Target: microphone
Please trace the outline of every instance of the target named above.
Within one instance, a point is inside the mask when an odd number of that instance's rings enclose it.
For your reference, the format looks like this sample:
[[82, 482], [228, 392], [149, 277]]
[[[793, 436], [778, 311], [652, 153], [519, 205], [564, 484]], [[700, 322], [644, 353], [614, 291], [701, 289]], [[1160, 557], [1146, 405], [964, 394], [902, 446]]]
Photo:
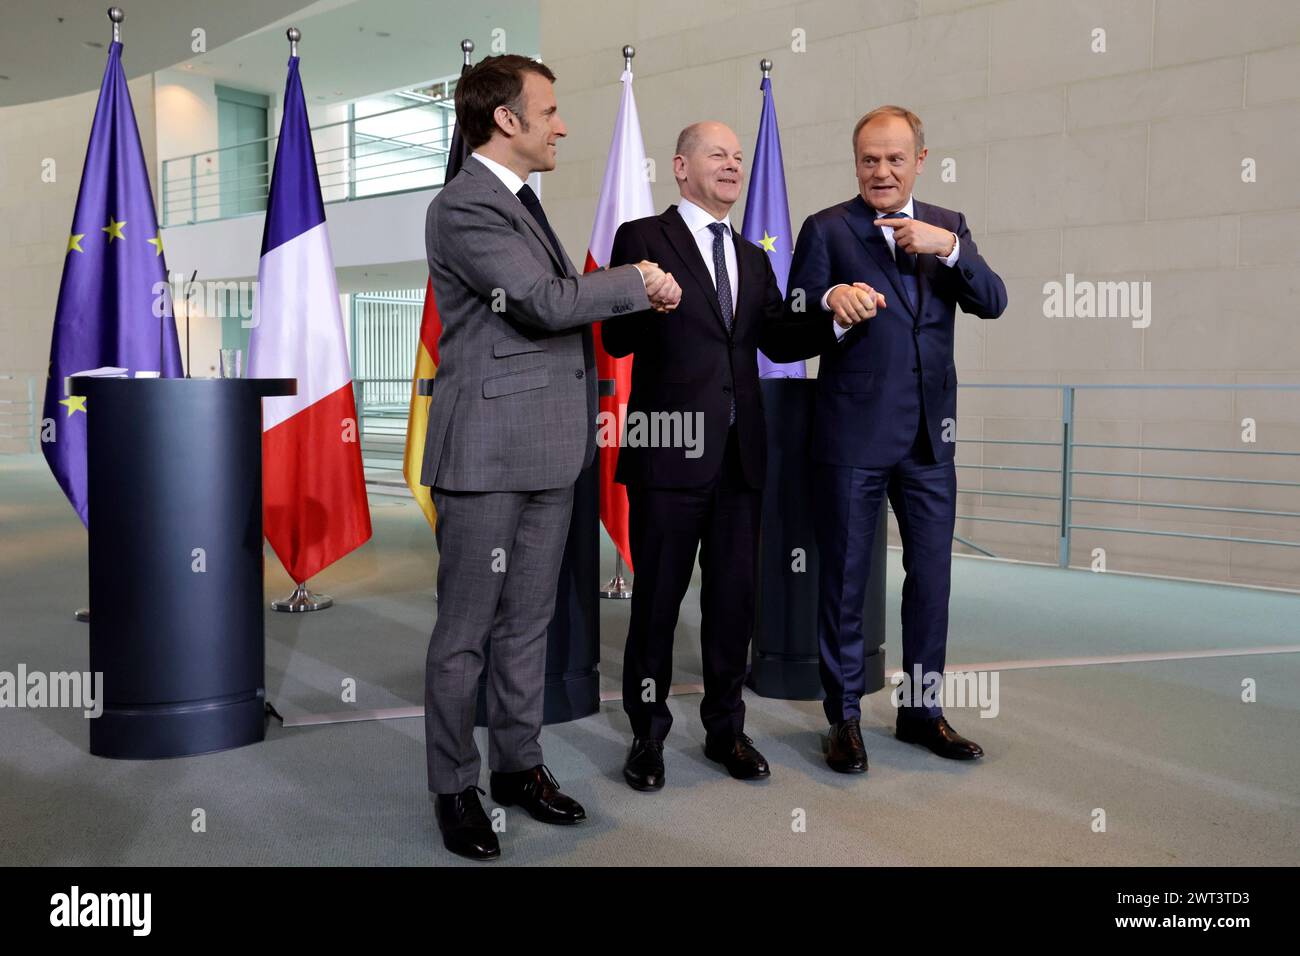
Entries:
[[186, 379], [191, 378], [190, 370], [191, 366], [190, 347], [190, 290], [197, 276], [197, 269], [195, 269], [192, 274], [190, 279], [186, 285], [184, 293], [186, 308], [186, 314], [185, 318], [186, 326]]

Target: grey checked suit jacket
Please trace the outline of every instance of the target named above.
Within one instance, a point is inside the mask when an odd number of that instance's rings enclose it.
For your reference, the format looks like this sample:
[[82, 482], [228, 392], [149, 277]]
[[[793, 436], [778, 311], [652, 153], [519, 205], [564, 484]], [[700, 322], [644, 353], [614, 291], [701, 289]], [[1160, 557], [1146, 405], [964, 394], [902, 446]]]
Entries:
[[421, 483], [453, 491], [531, 491], [572, 484], [595, 455], [596, 380], [589, 325], [593, 321], [649, 308], [642, 278], [633, 265], [580, 276], [562, 249], [557, 259], [539, 225], [493, 172], [472, 156], [431, 202], [426, 217], [426, 245], [429, 269], [442, 326], [439, 348], [440, 365], [433, 383]]

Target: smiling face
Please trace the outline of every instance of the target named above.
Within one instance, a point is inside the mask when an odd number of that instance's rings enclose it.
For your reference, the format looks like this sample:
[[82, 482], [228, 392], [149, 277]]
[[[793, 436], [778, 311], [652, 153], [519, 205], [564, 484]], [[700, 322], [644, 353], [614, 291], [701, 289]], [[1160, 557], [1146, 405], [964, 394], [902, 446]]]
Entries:
[[682, 197], [701, 207], [719, 220], [725, 217], [740, 195], [744, 179], [741, 146], [735, 134], [727, 125], [716, 122], [702, 122], [688, 128], [681, 139], [680, 151], [673, 159], [674, 174]]
[[558, 139], [567, 135], [567, 128], [558, 115], [558, 108], [552, 82], [538, 73], [527, 71], [524, 75], [519, 115], [512, 114], [507, 106], [497, 107], [497, 122], [508, 136], [509, 148], [514, 162], [508, 164], [518, 172], [525, 168], [528, 173], [549, 171], [555, 169]]
[[912, 193], [915, 181], [922, 169], [928, 150], [923, 148], [918, 152], [911, 125], [901, 116], [883, 115], [875, 118], [859, 130], [855, 147], [856, 170], [860, 193], [869, 206], [881, 213], [895, 212], [903, 208]]

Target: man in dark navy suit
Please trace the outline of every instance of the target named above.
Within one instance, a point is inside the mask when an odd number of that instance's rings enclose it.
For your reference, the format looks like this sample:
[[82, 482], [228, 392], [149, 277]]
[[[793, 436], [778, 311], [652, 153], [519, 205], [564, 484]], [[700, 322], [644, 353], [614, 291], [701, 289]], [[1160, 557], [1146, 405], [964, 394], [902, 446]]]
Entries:
[[933, 694], [923, 692], [942, 676], [946, 653], [952, 536], [955, 524], [956, 483], [954, 462], [957, 382], [953, 352], [955, 307], [982, 318], [998, 318], [1008, 304], [1004, 283], [980, 256], [961, 213], [913, 200], [913, 187], [926, 158], [922, 123], [913, 112], [886, 105], [863, 116], [852, 135], [860, 195], [808, 217], [795, 247], [786, 306], [791, 315], [802, 312], [810, 341], [803, 354], [821, 354], [812, 439], [816, 533], [821, 559], [818, 629], [825, 712], [831, 726], [825, 745], [827, 763], [836, 771], [859, 774], [868, 768], [859, 722], [865, 678], [862, 610], [880, 502], [888, 495], [900, 530], [905, 574], [902, 601], [903, 684], [895, 736], [952, 759], [976, 759], [984, 751], [952, 730]]

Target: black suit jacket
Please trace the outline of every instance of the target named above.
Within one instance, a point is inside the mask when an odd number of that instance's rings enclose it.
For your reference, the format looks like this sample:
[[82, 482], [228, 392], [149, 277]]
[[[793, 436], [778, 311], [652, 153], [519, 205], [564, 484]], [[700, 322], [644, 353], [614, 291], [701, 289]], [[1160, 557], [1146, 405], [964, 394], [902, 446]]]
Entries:
[[615, 358], [634, 354], [628, 416], [678, 412], [703, 414], [702, 448], [698, 457], [688, 457], [683, 447], [621, 447], [615, 477], [622, 484], [640, 483], [650, 487], [698, 487], [709, 483], [718, 474], [727, 440], [731, 402], [735, 397], [737, 435], [744, 476], [751, 488], [762, 488], [766, 467], [766, 429], [758, 373], [757, 351], [787, 351], [787, 338], [807, 334], [785, 315], [782, 296], [766, 253], [736, 233], [734, 239], [738, 272], [738, 291], [731, 334], [725, 327], [713, 282], [693, 236], [674, 205], [662, 214], [624, 223], [615, 235], [610, 267], [650, 259], [672, 274], [683, 290], [680, 305], [667, 315], [649, 310], [602, 321], [601, 334], [605, 350]]

